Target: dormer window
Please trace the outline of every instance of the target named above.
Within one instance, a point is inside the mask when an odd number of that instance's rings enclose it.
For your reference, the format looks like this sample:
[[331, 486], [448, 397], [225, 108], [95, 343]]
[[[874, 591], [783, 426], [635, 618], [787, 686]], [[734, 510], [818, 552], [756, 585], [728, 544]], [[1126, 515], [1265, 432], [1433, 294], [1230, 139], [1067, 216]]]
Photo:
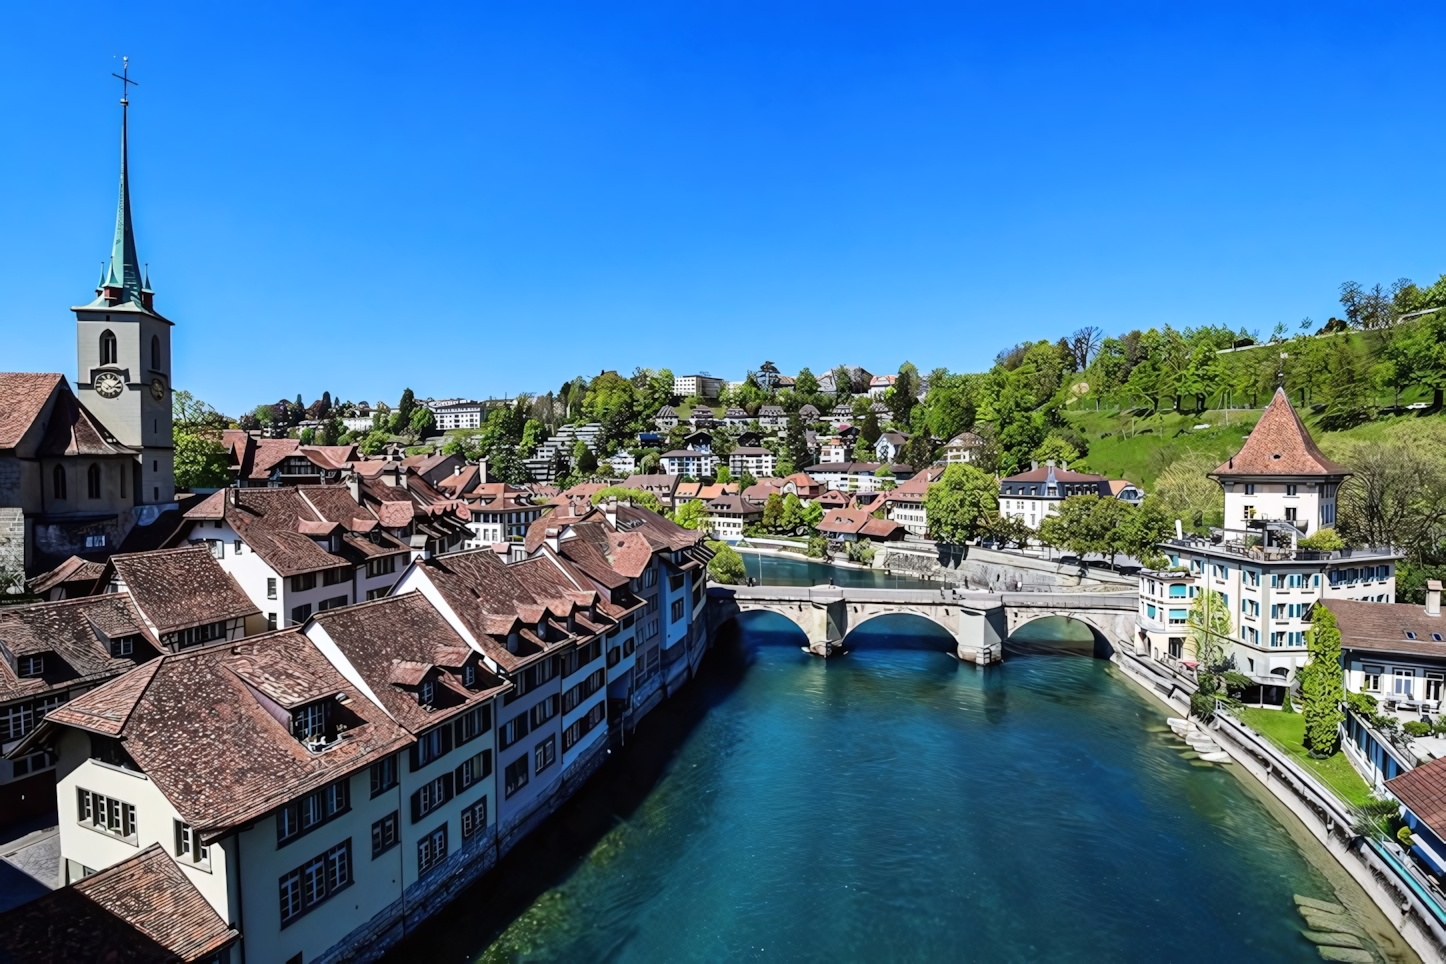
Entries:
[[1412, 631], [1406, 631], [1405, 635], [1408, 640], [1417, 640], [1417, 634]]
[[545, 641], [547, 636], [547, 627], [546, 618], [539, 620], [536, 626], [536, 634], [538, 638]]
[[428, 707], [432, 705], [435, 699], [436, 691], [436, 685], [434, 680], [423, 680], [418, 687], [418, 701], [420, 705]]
[[292, 733], [299, 740], [309, 745], [325, 741], [330, 734], [330, 714], [331, 700], [318, 700], [299, 707], [292, 712]]
[[44, 672], [44, 655], [27, 655], [17, 658], [17, 675], [22, 678], [30, 678], [42, 676]]
[[477, 684], [477, 673], [475, 664], [469, 663], [463, 667], [462, 678], [464, 686], [469, 689], [475, 688]]
[[330, 552], [335, 553], [340, 550], [341, 540], [341, 535], [334, 533], [329, 538], [328, 543]]
[[520, 633], [516, 631], [511, 631], [507, 637], [507, 648], [509, 652], [515, 654], [518, 650], [520, 642]]
[[112, 657], [123, 657], [133, 655], [136, 642], [141, 638], [137, 635], [130, 635], [111, 640], [110, 649]]

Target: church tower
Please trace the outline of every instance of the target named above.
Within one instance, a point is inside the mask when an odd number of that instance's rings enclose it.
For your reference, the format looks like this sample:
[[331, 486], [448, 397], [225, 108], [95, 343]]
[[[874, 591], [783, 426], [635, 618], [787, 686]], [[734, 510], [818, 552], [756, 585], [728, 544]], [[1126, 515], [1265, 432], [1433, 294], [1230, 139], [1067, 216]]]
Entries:
[[75, 307], [78, 355], [77, 396], [122, 443], [141, 451], [134, 473], [135, 503], [167, 505], [174, 501], [171, 380], [171, 322], [155, 311], [147, 270], [143, 277], [134, 239], [128, 179], [127, 116], [129, 76], [116, 75], [123, 83], [119, 197], [113, 245], [108, 265], [103, 267], [94, 302]]

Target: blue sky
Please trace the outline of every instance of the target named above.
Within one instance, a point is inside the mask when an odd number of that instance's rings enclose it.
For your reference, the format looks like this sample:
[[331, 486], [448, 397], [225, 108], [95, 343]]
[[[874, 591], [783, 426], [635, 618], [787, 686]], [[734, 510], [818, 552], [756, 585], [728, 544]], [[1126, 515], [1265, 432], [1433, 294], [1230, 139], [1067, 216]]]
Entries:
[[75, 371], [71, 305], [88, 301], [114, 225], [120, 54], [132, 57], [132, 185], [139, 251], [175, 329], [176, 381], [229, 413], [295, 393], [394, 400], [405, 386], [434, 397], [548, 391], [575, 374], [662, 366], [735, 378], [769, 358], [787, 372], [850, 362], [889, 372], [901, 362], [979, 371], [1006, 345], [1097, 324], [1111, 333], [1165, 323], [1259, 328], [1331, 315], [1339, 282], [1431, 281], [1446, 269], [1441, 50], [1445, 14], [1439, 5], [1222, 4], [700, 3], [419, 5], [375, 4], [8, 5], [0, 17], [7, 122], [0, 152], [0, 369]]

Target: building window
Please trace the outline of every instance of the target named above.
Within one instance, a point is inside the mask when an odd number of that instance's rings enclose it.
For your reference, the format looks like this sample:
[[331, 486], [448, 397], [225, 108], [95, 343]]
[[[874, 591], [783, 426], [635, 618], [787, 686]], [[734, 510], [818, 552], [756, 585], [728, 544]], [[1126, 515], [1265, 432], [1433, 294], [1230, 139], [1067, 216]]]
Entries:
[[272, 632], [278, 628], [277, 613], [271, 612], [267, 614], [267, 629]]
[[274, 601], [277, 597], [277, 579], [274, 577], [268, 577], [266, 581], [266, 598]]
[[209, 865], [209, 846], [200, 842], [199, 836], [189, 824], [176, 820], [174, 824], [175, 854], [178, 859], [184, 858], [195, 864]]
[[1370, 692], [1381, 692], [1381, 679], [1383, 672], [1383, 668], [1379, 666], [1365, 665], [1363, 668], [1363, 690]]
[[685, 613], [685, 605], [684, 600], [679, 599], [673, 601], [671, 605], [671, 622], [679, 622], [683, 617]]
[[498, 737], [499, 749], [507, 749], [524, 737], [530, 732], [528, 713], [521, 713], [500, 727]]
[[369, 560], [366, 565], [367, 577], [375, 577], [392, 573], [395, 571], [396, 563], [396, 556], [388, 556], [382, 558]]
[[17, 664], [17, 676], [24, 678], [29, 678], [42, 676], [44, 672], [44, 655], [27, 655], [18, 657]]
[[461, 793], [492, 774], [491, 750], [484, 750], [465, 761], [454, 771], [454, 789], [456, 793]]
[[182, 649], [212, 641], [225, 638], [227, 634], [227, 622], [222, 620], [217, 622], [189, 628], [163, 635], [162, 641], [172, 645], [179, 649]]
[[530, 711], [531, 729], [535, 730], [557, 715], [560, 705], [560, 698], [559, 694], [553, 694], [538, 702]]
[[1286, 496], [1292, 497], [1297, 495], [1297, 484], [1286, 484]]
[[477, 832], [485, 828], [487, 824], [487, 799], [484, 795], [482, 798], [462, 811], [461, 817], [462, 835], [464, 840], [470, 838]]
[[64, 469], [62, 465], [56, 465], [53, 470], [52, 476], [53, 488], [53, 497], [58, 500], [63, 500], [67, 498], [67, 487]]
[[529, 762], [528, 757], [525, 753], [511, 763], [507, 765], [504, 771], [504, 793], [509, 798], [528, 783], [529, 775]]
[[451, 799], [454, 793], [454, 774], [449, 772], [441, 775], [424, 785], [411, 796], [412, 823], [418, 822]]
[[1168, 621], [1170, 625], [1185, 625], [1187, 617], [1187, 609], [1170, 609], [1168, 612]]
[[[454, 723], [455, 744], [459, 746], [466, 743], [488, 731], [491, 726], [491, 706], [480, 706], [469, 711], [458, 718]], [[469, 664], [468, 669], [472, 668]]]
[[1399, 697], [1412, 698], [1414, 679], [1414, 671], [1409, 669], [1398, 669], [1393, 672], [1393, 695]]
[[447, 857], [447, 826], [445, 823], [423, 838], [418, 845], [418, 875], [428, 872], [442, 862]]
[[99, 336], [99, 346], [100, 366], [118, 364], [117, 340], [112, 331], [107, 329]]
[[373, 823], [371, 829], [372, 851], [372, 858], [375, 859], [399, 843], [399, 820], [397, 811], [393, 812]]
[[284, 927], [313, 908], [352, 883], [351, 864], [351, 838], [279, 878], [281, 924]]
[[101, 498], [101, 471], [98, 464], [92, 463], [87, 470], [87, 497], [93, 500], [97, 500]]
[[291, 623], [295, 625], [303, 623], [308, 619], [312, 611], [312, 605], [309, 603], [294, 607], [291, 612]]
[[278, 847], [286, 844], [325, 823], [349, 811], [349, 787], [348, 778], [343, 778], [284, 806], [277, 813], [277, 827]]
[[153, 335], [151, 342], [151, 368], [157, 371], [161, 370], [161, 348], [158, 336]]
[[370, 780], [371, 796], [374, 797], [396, 786], [398, 782], [398, 759], [394, 754], [372, 765], [370, 769]]
[[300, 592], [313, 589], [316, 585], [316, 574], [313, 572], [290, 577], [289, 584], [290, 591], [295, 592]]
[[420, 736], [412, 748], [411, 771], [416, 772], [452, 750], [452, 728], [444, 724], [435, 728]]
[[83, 789], [78, 789], [78, 821], [96, 830], [113, 835], [132, 844], [136, 844], [136, 815], [134, 805]]
[[140, 637], [136, 635], [129, 635], [112, 640], [110, 648], [112, 657], [121, 657], [133, 655], [135, 642]]
[[556, 761], [556, 739], [552, 735], [537, 744], [534, 751], [535, 761], [535, 773], [541, 773]]

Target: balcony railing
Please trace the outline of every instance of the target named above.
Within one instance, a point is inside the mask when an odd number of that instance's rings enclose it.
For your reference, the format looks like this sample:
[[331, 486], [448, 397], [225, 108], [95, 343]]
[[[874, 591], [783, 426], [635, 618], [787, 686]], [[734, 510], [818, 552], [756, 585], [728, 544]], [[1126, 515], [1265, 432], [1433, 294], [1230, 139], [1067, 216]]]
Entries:
[[1322, 561], [1385, 557], [1400, 557], [1401, 553], [1391, 547], [1367, 547], [1325, 551], [1253, 544], [1238, 539], [1220, 538], [1170, 539], [1161, 544], [1166, 547], [1196, 551], [1205, 550], [1225, 553], [1258, 561]]

